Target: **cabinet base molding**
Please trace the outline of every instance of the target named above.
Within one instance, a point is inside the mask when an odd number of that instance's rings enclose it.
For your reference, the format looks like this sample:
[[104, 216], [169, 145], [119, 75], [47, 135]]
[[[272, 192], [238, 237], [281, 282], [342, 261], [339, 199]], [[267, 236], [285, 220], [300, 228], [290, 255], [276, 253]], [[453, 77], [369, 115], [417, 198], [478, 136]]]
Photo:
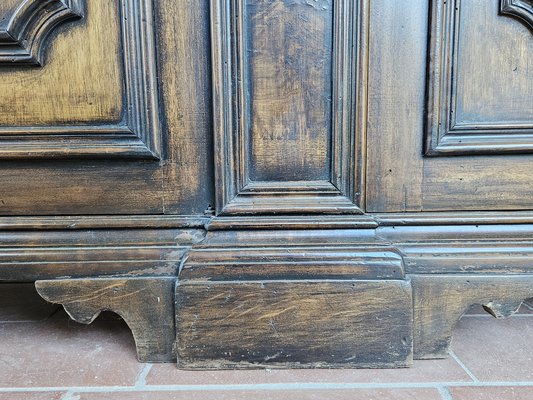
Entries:
[[[383, 226], [365, 229], [289, 229], [269, 230], [251, 229], [195, 231], [192, 241], [190, 232], [172, 231], [180, 244], [169, 246], [173, 253], [162, 253], [162, 238], [148, 229], [142, 242], [154, 241], [154, 252], [173, 262], [175, 272], [169, 269], [160, 274], [148, 274], [150, 261], [157, 267], [160, 261], [149, 259], [144, 251], [139, 252], [144, 269], [140, 273], [130, 257], [131, 275], [124, 270], [120, 258], [128, 248], [118, 246], [116, 254], [109, 254], [99, 276], [96, 263], [86, 276], [63, 276], [60, 271], [71, 270], [81, 275], [86, 255], [91, 262], [97, 253], [88, 250], [86, 244], [77, 251], [75, 260], [71, 250], [62, 253], [54, 251], [54, 265], [47, 257], [41, 264], [48, 269], [46, 280], [37, 278], [36, 289], [46, 300], [63, 305], [72, 318], [83, 323], [91, 323], [102, 310], [111, 310], [122, 316], [132, 331], [136, 342], [139, 360], [147, 362], [176, 362], [181, 369], [305, 368], [385, 368], [408, 367], [414, 359], [442, 358], [447, 355], [455, 325], [471, 305], [480, 304], [496, 318], [507, 317], [516, 311], [524, 300], [533, 296], [533, 225], [513, 225]], [[35, 271], [40, 267], [35, 261], [39, 254], [26, 244], [25, 254]], [[59, 266], [57, 279], [49, 279], [55, 264]], [[21, 253], [11, 245], [4, 252]], [[142, 233], [135, 230], [133, 238], [140, 240]], [[25, 236], [13, 238], [20, 244]], [[121, 267], [112, 266], [114, 259]], [[108, 275], [115, 270], [121, 275]], [[5, 276], [12, 280], [13, 272]], [[123, 232], [124, 240], [131, 237]]]
[[347, 230], [343, 231], [245, 231], [209, 232], [205, 241], [193, 247], [181, 271], [176, 287], [176, 310], [178, 367], [187, 369], [260, 368], [290, 367], [303, 368], [402, 367], [412, 364], [412, 294], [410, 282], [406, 279], [401, 255], [387, 244], [379, 241], [368, 231]]

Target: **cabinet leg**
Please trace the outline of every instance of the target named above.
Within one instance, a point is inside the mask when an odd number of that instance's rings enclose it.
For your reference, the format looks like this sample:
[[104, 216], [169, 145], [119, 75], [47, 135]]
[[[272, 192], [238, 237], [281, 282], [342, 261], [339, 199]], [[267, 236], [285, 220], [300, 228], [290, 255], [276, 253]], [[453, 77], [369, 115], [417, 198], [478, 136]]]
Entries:
[[497, 318], [508, 317], [517, 311], [523, 301], [529, 297], [533, 296], [533, 275], [498, 276], [494, 275], [410, 275], [412, 280], [414, 309], [414, 355], [415, 359], [443, 358], [447, 356], [454, 327], [470, 306], [480, 304], [491, 314]]
[[89, 324], [103, 311], [113, 311], [123, 318], [131, 330], [136, 344], [138, 359], [142, 362], [166, 362], [175, 360], [174, 344], [175, 340], [174, 307], [174, 293], [175, 277], [144, 277], [140, 278], [96, 278], [41, 280], [36, 282], [36, 288], [39, 294], [46, 300], [53, 303], [62, 304], [71, 318], [80, 323]]

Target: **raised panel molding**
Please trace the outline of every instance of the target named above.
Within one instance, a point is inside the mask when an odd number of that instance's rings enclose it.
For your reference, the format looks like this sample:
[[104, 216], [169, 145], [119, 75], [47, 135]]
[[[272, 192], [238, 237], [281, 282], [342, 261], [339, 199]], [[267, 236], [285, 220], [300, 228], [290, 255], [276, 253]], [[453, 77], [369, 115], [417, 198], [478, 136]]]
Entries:
[[[331, 73], [327, 75], [323, 74], [317, 79], [331, 82], [331, 109], [324, 112], [323, 123], [329, 127], [327, 140], [329, 156], [325, 167], [327, 178], [306, 176], [296, 180], [254, 179], [249, 153], [253, 151], [250, 109], [250, 93], [257, 82], [247, 83], [249, 65], [254, 54], [260, 51], [246, 47], [247, 36], [246, 27], [246, 6], [266, 5], [249, 0], [211, 0], [212, 17], [211, 22], [212, 35], [214, 123], [215, 134], [217, 193], [217, 214], [221, 215], [262, 213], [266, 214], [361, 213], [363, 163], [361, 150], [364, 142], [366, 109], [367, 1], [327, 0], [311, 5], [303, 1], [267, 3], [276, 12], [285, 8], [302, 6], [310, 10], [327, 10], [332, 7], [332, 36]], [[267, 55], [278, 62], [281, 58], [290, 64], [288, 49], [282, 49], [288, 53]], [[304, 72], [291, 66], [295, 87], [305, 80], [297, 78]], [[283, 133], [267, 132], [273, 136], [283, 136], [283, 146], [291, 146]], [[278, 72], [285, 80], [289, 74], [284, 68]], [[298, 128], [293, 128], [292, 134], [300, 141]], [[268, 115], [269, 121], [274, 120], [275, 112], [284, 113], [278, 110]], [[305, 56], [300, 54], [301, 62], [308, 62]], [[267, 122], [266, 129], [272, 128]], [[323, 70], [330, 70], [328, 65]]]
[[[124, 71], [124, 108], [122, 120], [116, 124], [65, 125], [49, 126], [0, 126], [0, 159], [33, 158], [73, 158], [100, 157], [111, 158], [115, 157], [159, 159], [161, 151], [161, 136], [159, 118], [159, 105], [156, 72], [156, 60], [152, 0], [120, 0], [120, 8], [122, 29], [121, 34]], [[60, 5], [73, 4], [74, 0], [67, 2], [61, 1], [47, 1], [38, 3], [60, 3]]]
[[[533, 121], [529, 123], [469, 123], [456, 121], [457, 85], [455, 81], [458, 73], [458, 45], [460, 30], [460, 22], [461, 4], [460, 0], [440, 1], [433, 0], [432, 3], [430, 53], [429, 55], [428, 94], [425, 155], [430, 156], [439, 156], [480, 154], [533, 153]], [[531, 1], [515, 0], [501, 0], [500, 7], [501, 13], [514, 15], [532, 27], [533, 17], [533, 7]]]
[[501, 4], [500, 9], [502, 14], [510, 15], [519, 18], [523, 22], [531, 29], [533, 29], [533, 1], [529, 0], [501, 0]]
[[0, 15], [0, 64], [19, 65], [42, 65], [45, 48], [45, 42], [47, 37], [56, 26], [66, 21], [83, 17], [80, 0], [23, 0], [10, 15]]

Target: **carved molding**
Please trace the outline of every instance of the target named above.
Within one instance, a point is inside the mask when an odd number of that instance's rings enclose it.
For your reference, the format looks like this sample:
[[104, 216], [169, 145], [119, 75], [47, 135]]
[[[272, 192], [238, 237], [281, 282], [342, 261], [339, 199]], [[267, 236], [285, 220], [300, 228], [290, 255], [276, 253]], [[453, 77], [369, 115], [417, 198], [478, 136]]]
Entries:
[[0, 159], [33, 158], [71, 158], [96, 157], [114, 158], [112, 157], [159, 159], [161, 152], [161, 138], [154, 30], [152, 0], [119, 0], [122, 27], [121, 32], [122, 36], [124, 73], [124, 111], [122, 120], [115, 124], [40, 126], [0, 126]]
[[361, 148], [365, 130], [367, 33], [366, 17], [368, 5], [366, 0], [357, 1], [343, 0], [333, 2], [333, 49], [331, 127], [330, 138], [330, 180], [268, 181], [252, 181], [247, 153], [250, 149], [250, 134], [248, 124], [249, 113], [245, 106], [248, 89], [243, 78], [246, 73], [247, 58], [251, 52], [245, 49], [244, 0], [211, 0], [212, 19], [213, 89], [216, 163], [215, 170], [217, 181], [217, 214], [222, 215], [267, 213], [285, 214], [318, 213], [323, 212], [341, 214], [361, 212], [363, 164]]
[[0, 26], [0, 65], [6, 64], [11, 65], [42, 65], [44, 56], [46, 39], [54, 28], [63, 22], [83, 17], [81, 0], [23, 0], [12, 15], [2, 16], [5, 20]]
[[533, 1], [529, 0], [501, 0], [500, 10], [502, 14], [508, 15], [516, 17], [525, 23], [528, 28], [533, 29]]
[[[481, 154], [530, 153], [533, 149], [533, 123], [523, 124], [506, 123], [502, 124], [486, 123], [469, 123], [456, 121], [457, 86], [455, 82], [459, 66], [456, 48], [460, 33], [460, 20], [461, 4], [459, 0], [441, 1], [434, 0], [432, 4], [430, 53], [429, 55], [428, 94], [425, 155], [430, 156], [439, 156]], [[500, 9], [502, 13], [515, 15], [531, 25], [533, 8], [531, 1], [517, 0], [502, 0]]]

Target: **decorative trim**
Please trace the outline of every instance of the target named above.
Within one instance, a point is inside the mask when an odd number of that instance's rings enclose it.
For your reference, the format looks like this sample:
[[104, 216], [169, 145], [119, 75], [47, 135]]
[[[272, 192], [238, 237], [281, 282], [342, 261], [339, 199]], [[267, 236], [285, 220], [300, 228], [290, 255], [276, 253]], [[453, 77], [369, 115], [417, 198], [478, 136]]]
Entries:
[[0, 230], [73, 230], [96, 229], [136, 229], [159, 228], [197, 228], [211, 231], [220, 230], [286, 230], [309, 229], [374, 229], [378, 227], [400, 226], [487, 225], [516, 225], [533, 224], [533, 211], [517, 211], [495, 212], [422, 212], [400, 213], [377, 213], [358, 215], [282, 216], [229, 216], [213, 217], [192, 215], [109, 215], [61, 216], [16, 216], [0, 217]]
[[125, 103], [123, 119], [116, 125], [82, 125], [42, 127], [22, 126], [0, 126], [0, 159], [61, 158], [106, 157], [159, 159], [161, 155], [161, 131], [159, 119], [159, 105], [157, 83], [156, 63], [152, 0], [120, 0], [123, 50]]
[[3, 22], [0, 26], [0, 65], [27, 65], [42, 66], [44, 57], [46, 39], [55, 27], [67, 21], [83, 17], [81, 0], [46, 0], [42, 1], [30, 0], [23, 0], [12, 15], [4, 16], [8, 22]]
[[410, 281], [405, 277], [402, 258], [395, 249], [367, 234], [372, 230], [352, 231], [305, 231], [220, 231], [208, 233], [206, 240], [193, 246], [181, 269], [176, 285], [176, 312], [178, 367], [189, 369], [251, 368], [264, 367], [331, 368], [370, 367], [378, 368], [408, 366], [412, 363], [412, 298]]
[[44, 280], [34, 283], [38, 292], [46, 301], [58, 304], [62, 304], [68, 315], [75, 321], [86, 324], [92, 323], [102, 311], [110, 310], [121, 316], [132, 331], [137, 350], [137, 354], [139, 362], [170, 362], [176, 359], [174, 345], [176, 336], [174, 318], [174, 293], [175, 277], [166, 277], [154, 276], [142, 278], [97, 278]]
[[203, 228], [209, 221], [209, 217], [177, 215], [99, 215], [93, 216], [46, 216], [24, 217], [0, 217], [0, 230], [72, 230], [95, 229], [135, 229], [158, 228]]
[[241, 104], [246, 95], [239, 75], [244, 68], [243, 29], [243, 0], [211, 0], [214, 120], [216, 165], [215, 169], [217, 181], [221, 183], [217, 191], [217, 213], [221, 215], [244, 214], [361, 213], [363, 165], [361, 150], [364, 146], [366, 119], [367, 29], [368, 0], [359, 1], [343, 0], [335, 1], [334, 18], [333, 93], [331, 155], [331, 181], [251, 182], [249, 175], [246, 153], [248, 145], [244, 125], [236, 122], [245, 120], [245, 110]]
[[[458, 66], [456, 49], [459, 38], [459, 16], [461, 11], [460, 0], [439, 1], [433, 0], [432, 5], [430, 54], [429, 60], [428, 98], [426, 132], [426, 156], [440, 156], [480, 154], [528, 153], [533, 152], [533, 124], [514, 124], [510, 123], [503, 126], [495, 124], [476, 124], [456, 123], [455, 98], [457, 89], [455, 81]], [[526, 9], [533, 9], [522, 0], [502, 0], [502, 12], [510, 11], [511, 3], [513, 12], [520, 10], [522, 16], [528, 15]]]
[[131, 229], [66, 230], [37, 232], [33, 231], [0, 231], [0, 281], [32, 281], [43, 279], [108, 276], [130, 277], [151, 275], [176, 276], [183, 258], [192, 245], [203, 240], [206, 232], [200, 229]]
[[501, 0], [500, 7], [500, 12], [505, 15], [509, 15], [517, 18], [523, 22], [528, 28], [533, 29], [533, 2], [525, 0]]

